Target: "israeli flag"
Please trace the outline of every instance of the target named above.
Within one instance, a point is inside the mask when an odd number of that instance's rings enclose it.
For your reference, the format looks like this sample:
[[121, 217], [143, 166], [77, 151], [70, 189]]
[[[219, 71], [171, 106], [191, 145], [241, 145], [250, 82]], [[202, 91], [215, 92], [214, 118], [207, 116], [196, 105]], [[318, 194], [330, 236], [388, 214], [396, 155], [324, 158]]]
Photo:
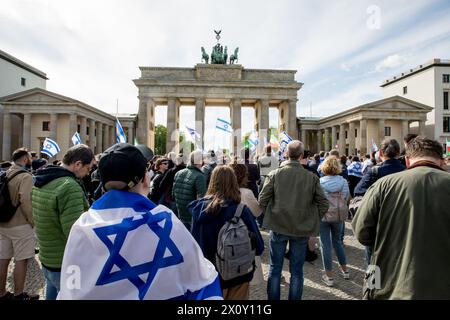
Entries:
[[376, 144], [372, 138], [372, 148], [371, 148], [373, 152], [378, 152], [379, 149], [378, 148]]
[[146, 197], [140, 194], [124, 191], [112, 190], [105, 193], [87, 212], [83, 213], [72, 226], [65, 249], [61, 271], [59, 300], [85, 299], [114, 300], [192, 300], [223, 299], [218, 274], [213, 264], [205, 258], [200, 247], [187, 229], [171, 210], [161, 205], [157, 206]]
[[259, 141], [257, 133], [255, 130], [253, 130], [248, 138], [248, 142], [254, 147], [256, 147], [259, 143]]
[[81, 140], [80, 136], [78, 132], [75, 132], [75, 133], [72, 137], [71, 139], [74, 145], [77, 145], [82, 143]]
[[194, 143], [198, 141], [200, 138], [200, 134], [194, 129], [190, 128], [187, 126], [186, 125], [187, 132], [191, 138], [191, 139]]
[[293, 138], [288, 135], [284, 130], [279, 136], [280, 142], [279, 146], [283, 153], [284, 152], [286, 148], [288, 143], [294, 140], [293, 139]]
[[119, 143], [126, 143], [126, 138], [122, 127], [119, 120], [116, 117], [116, 142]]
[[53, 157], [58, 153], [60, 152], [60, 149], [57, 143], [53, 140], [49, 138], [46, 138], [43, 143], [43, 150], [42, 148], [41, 152], [47, 155], [52, 158]]
[[232, 133], [232, 130], [231, 123], [223, 119], [219, 118], [218, 117], [216, 124], [216, 128], [226, 132], [228, 133]]

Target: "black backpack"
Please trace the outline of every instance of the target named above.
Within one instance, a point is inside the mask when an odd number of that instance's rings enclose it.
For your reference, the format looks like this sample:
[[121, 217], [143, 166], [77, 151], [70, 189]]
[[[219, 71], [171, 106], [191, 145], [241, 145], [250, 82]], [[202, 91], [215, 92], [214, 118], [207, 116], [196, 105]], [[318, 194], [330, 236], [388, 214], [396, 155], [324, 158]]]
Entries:
[[10, 178], [7, 178], [6, 171], [0, 173], [0, 222], [7, 222], [11, 220], [20, 205], [20, 201], [15, 207], [12, 203], [8, 187], [8, 184], [13, 178], [22, 173], [28, 172], [24, 170], [20, 170], [13, 174]]

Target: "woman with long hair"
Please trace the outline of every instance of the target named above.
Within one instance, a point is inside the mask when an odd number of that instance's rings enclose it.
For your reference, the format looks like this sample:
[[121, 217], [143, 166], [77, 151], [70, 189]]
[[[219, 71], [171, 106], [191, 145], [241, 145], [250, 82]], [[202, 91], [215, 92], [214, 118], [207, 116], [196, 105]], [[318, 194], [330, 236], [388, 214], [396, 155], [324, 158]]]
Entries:
[[[255, 218], [259, 217], [262, 213], [262, 209], [259, 204], [252, 191], [248, 186], [248, 177], [249, 173], [245, 164], [233, 163], [229, 165], [233, 170], [236, 176], [240, 190], [241, 196], [241, 203], [245, 204], [251, 211]], [[263, 282], [262, 262], [260, 257], [256, 255], [255, 260], [255, 271], [254, 276], [251, 282], [251, 285], [257, 285]]]
[[[218, 166], [213, 170], [207, 192], [204, 198], [192, 202], [188, 205], [188, 209], [192, 216], [192, 227], [191, 232], [193, 236], [197, 241], [207, 259], [213, 263], [217, 268], [216, 261], [218, 237], [221, 229], [226, 223], [233, 218], [238, 206], [241, 202], [241, 194], [239, 188], [238, 182], [233, 170], [228, 166]], [[249, 283], [252, 279], [255, 268], [247, 273], [229, 280], [225, 280], [220, 277], [223, 294], [225, 300], [245, 300], [249, 298]], [[254, 244], [256, 255], [261, 255], [264, 249], [264, 243], [251, 211], [247, 206], [244, 206], [241, 217], [252, 237]]]

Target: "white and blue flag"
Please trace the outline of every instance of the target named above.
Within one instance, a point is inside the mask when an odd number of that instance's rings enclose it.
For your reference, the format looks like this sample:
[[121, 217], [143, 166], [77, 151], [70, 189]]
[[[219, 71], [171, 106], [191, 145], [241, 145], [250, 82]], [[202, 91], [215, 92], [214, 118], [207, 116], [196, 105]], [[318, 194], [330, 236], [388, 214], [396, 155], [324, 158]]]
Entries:
[[137, 300], [193, 300], [222, 299], [222, 293], [218, 274], [213, 264], [205, 258], [200, 247], [181, 221], [165, 206], [155, 204], [140, 194], [124, 191], [112, 190], [107, 192], [97, 201], [72, 226], [65, 249], [62, 265], [58, 300], [80, 299]]
[[75, 132], [75, 133], [72, 137], [71, 139], [73, 144], [76, 145], [83, 143], [81, 142], [81, 138], [78, 132]]
[[378, 148], [376, 144], [372, 138], [372, 148], [371, 148], [373, 152], [378, 152], [379, 149]]
[[197, 150], [200, 150], [200, 146], [199, 146], [201, 142], [200, 140], [201, 136], [200, 135], [196, 130], [191, 128], [187, 126], [186, 127], [186, 128], [189, 138], [194, 144], [196, 146]]
[[286, 148], [288, 143], [294, 140], [293, 139], [293, 138], [288, 135], [284, 130], [280, 135], [279, 137], [280, 141], [280, 148], [283, 154]]
[[119, 119], [116, 118], [116, 142], [119, 143], [126, 143], [126, 139], [125, 134], [121, 125]]
[[219, 129], [228, 133], [232, 133], [232, 130], [231, 123], [223, 119], [219, 118], [217, 118], [216, 124], [216, 128]]
[[256, 131], [257, 130], [253, 130], [248, 138], [248, 142], [254, 147], [256, 147], [259, 143], [258, 135]]
[[49, 138], [46, 138], [43, 143], [43, 148], [41, 151], [41, 153], [43, 153], [49, 156], [49, 157], [53, 157], [58, 153], [60, 152], [60, 149], [56, 141], [53, 140]]

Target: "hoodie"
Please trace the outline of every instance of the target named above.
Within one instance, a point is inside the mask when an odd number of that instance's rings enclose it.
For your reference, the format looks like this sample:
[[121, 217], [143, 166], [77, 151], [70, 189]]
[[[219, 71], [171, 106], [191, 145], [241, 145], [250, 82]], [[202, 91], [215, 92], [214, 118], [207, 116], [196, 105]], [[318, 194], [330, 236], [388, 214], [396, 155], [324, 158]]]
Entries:
[[89, 206], [84, 188], [80, 182], [72, 172], [62, 167], [52, 165], [38, 171], [36, 174], [35, 184], [32, 191], [32, 211], [35, 224], [36, 235], [40, 246], [39, 258], [43, 266], [53, 271], [60, 271], [62, 260], [66, 243], [71, 227], [81, 214], [87, 210]]
[[342, 191], [344, 195], [345, 199], [347, 199], [348, 200], [350, 195], [348, 183], [342, 176], [338, 175], [334, 176], [325, 176], [321, 178], [320, 179], [320, 184], [326, 195], [329, 193], [337, 192]]

